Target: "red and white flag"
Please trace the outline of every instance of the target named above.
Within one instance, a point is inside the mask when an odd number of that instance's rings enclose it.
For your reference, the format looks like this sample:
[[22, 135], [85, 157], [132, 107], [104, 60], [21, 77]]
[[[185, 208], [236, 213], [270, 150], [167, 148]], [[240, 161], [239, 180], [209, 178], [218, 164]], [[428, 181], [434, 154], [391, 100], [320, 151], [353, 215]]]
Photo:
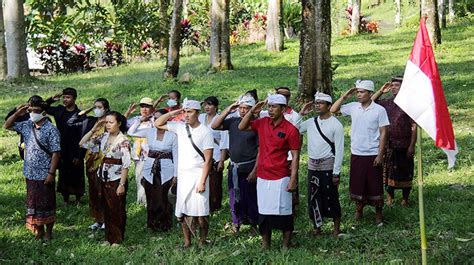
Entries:
[[435, 141], [435, 145], [443, 150], [448, 155], [448, 168], [453, 167], [456, 159], [457, 149], [452, 125], [437, 66], [424, 19], [421, 19], [419, 28], [410, 57], [407, 63], [402, 84], [400, 90], [395, 99], [395, 103], [404, 111]]

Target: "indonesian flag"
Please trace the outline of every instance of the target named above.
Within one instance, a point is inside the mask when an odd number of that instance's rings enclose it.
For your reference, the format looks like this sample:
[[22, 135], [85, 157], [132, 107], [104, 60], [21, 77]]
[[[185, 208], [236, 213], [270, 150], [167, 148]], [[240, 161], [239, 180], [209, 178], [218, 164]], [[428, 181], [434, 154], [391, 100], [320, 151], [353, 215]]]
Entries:
[[424, 19], [421, 19], [419, 28], [410, 57], [407, 63], [402, 84], [400, 90], [395, 99], [395, 103], [404, 111], [435, 141], [435, 145], [443, 150], [448, 155], [448, 168], [453, 167], [456, 159], [457, 149], [452, 125], [437, 66]]

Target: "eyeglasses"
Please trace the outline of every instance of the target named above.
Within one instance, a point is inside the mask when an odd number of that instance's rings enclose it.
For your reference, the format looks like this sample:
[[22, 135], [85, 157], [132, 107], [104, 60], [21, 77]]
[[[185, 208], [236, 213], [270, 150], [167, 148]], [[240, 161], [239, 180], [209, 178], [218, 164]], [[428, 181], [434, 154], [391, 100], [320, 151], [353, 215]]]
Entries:
[[141, 108], [152, 108], [153, 106], [145, 104], [141, 104], [140, 107]]

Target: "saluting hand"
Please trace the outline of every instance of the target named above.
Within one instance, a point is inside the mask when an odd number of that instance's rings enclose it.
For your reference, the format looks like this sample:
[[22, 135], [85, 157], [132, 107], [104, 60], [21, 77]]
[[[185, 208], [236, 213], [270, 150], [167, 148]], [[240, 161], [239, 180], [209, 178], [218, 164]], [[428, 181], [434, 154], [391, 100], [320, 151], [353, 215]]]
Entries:
[[351, 88], [345, 92], [346, 93], [342, 96], [347, 99], [348, 98], [354, 94], [357, 90], [357, 88], [353, 87]]
[[266, 104], [267, 100], [263, 101], [261, 101], [256, 104], [251, 110], [254, 115], [260, 113], [264, 105]]
[[63, 95], [62, 92], [60, 93], [55, 94], [52, 98], [54, 101], [59, 101], [62, 95]]
[[387, 82], [381, 87], [380, 91], [384, 94], [388, 93], [390, 90], [391, 92], [392, 84], [391, 82]]
[[185, 111], [183, 110], [185, 109], [181, 108], [170, 112], [168, 113], [172, 116], [170, 117], [175, 117]]
[[234, 112], [239, 106], [239, 104], [240, 106], [239, 101], [237, 101], [235, 102], [229, 106], [228, 107], [227, 109], [228, 113]]
[[26, 104], [25, 104], [18, 106], [16, 110], [16, 114], [20, 116], [26, 115], [27, 113], [28, 107], [30, 107]]
[[299, 114], [302, 116], [304, 116], [312, 112], [313, 110], [312, 108], [314, 103], [315, 102], [311, 101], [309, 102], [308, 102], [304, 104], [302, 109], [301, 109]]

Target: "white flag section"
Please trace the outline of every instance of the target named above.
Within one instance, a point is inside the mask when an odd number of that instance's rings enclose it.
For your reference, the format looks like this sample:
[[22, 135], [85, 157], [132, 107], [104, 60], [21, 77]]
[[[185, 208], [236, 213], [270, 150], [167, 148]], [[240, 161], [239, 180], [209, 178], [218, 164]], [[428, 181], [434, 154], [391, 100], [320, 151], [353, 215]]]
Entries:
[[454, 133], [436, 63], [426, 28], [424, 20], [422, 19], [418, 33], [409, 59], [407, 63], [402, 84], [400, 90], [395, 99], [395, 103], [413, 119], [435, 142], [436, 146], [440, 147], [448, 156], [448, 169], [454, 166], [458, 149], [454, 137]]

